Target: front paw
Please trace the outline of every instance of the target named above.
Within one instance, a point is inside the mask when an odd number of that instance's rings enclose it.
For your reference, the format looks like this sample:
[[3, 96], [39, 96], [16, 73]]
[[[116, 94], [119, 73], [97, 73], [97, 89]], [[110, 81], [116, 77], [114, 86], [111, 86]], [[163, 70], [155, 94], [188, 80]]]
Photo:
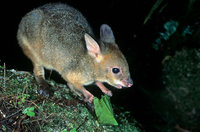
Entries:
[[94, 96], [92, 95], [89, 96], [84, 99], [85, 102], [92, 103], [94, 98]]
[[105, 93], [105, 94], [111, 97], [112, 96], [112, 92], [109, 90], [107, 90], [103, 92]]

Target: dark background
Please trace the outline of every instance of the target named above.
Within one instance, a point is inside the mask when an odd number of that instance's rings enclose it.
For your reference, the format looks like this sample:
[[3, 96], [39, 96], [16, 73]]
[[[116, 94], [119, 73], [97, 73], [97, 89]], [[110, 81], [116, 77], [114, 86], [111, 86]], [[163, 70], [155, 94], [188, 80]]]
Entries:
[[87, 18], [93, 29], [97, 37], [99, 37], [99, 28], [101, 24], [106, 23], [112, 27], [117, 42], [120, 48], [126, 57], [129, 65], [134, 84], [132, 88], [121, 90], [114, 90], [112, 87], [113, 94], [112, 103], [120, 107], [124, 107], [125, 110], [131, 111], [131, 115], [148, 131], [153, 131], [152, 124], [159, 124], [160, 122], [158, 115], [152, 110], [152, 103], [146, 95], [145, 90], [155, 91], [158, 89], [162, 88], [162, 82], [160, 77], [161, 73], [161, 62], [163, 55], [163, 51], [156, 51], [152, 48], [152, 44], [157, 36], [163, 30], [163, 25], [166, 21], [173, 20], [180, 20], [185, 14], [188, 1], [187, 0], [179, 1], [168, 0], [162, 2], [161, 7], [167, 6], [163, 10], [157, 9], [153, 14], [146, 24], [144, 24], [144, 20], [157, 0], [134, 0], [132, 1], [120, 0], [62, 0], [58, 1], [54, 0], [40, 0], [30, 1], [26, 1], [18, 1], [14, 3], [10, 1], [4, 2], [1, 6], [1, 27], [0, 62], [2, 66], [5, 61], [7, 69], [13, 69], [27, 71], [32, 71], [32, 65], [29, 59], [26, 58], [23, 54], [17, 43], [16, 36], [19, 22], [24, 15], [33, 9], [44, 4], [52, 2], [59, 2], [68, 3], [83, 13], [83, 15]]

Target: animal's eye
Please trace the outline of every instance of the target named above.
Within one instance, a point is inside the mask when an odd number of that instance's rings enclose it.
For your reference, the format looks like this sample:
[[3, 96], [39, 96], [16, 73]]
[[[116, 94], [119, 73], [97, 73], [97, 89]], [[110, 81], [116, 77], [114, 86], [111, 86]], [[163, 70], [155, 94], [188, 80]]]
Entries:
[[120, 72], [120, 69], [118, 68], [113, 68], [112, 71], [115, 75], [116, 74]]

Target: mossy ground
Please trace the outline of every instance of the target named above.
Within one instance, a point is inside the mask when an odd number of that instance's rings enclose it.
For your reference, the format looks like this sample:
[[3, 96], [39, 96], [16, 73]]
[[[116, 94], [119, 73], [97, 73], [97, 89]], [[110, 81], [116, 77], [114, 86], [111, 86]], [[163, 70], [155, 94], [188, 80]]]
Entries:
[[[169, 131], [174, 131], [173, 126], [178, 130], [184, 130], [196, 132], [200, 132], [200, 107], [199, 103], [200, 97], [200, 50], [192, 49], [183, 49], [179, 51], [176, 51], [174, 56], [172, 56], [166, 61], [163, 64], [162, 78], [164, 86], [160, 91], [154, 93], [154, 110], [161, 116], [163, 120], [167, 122], [165, 129], [168, 128]], [[164, 126], [162, 129], [163, 130]]]
[[[117, 120], [119, 124], [118, 126], [104, 126], [99, 124], [95, 116], [93, 111], [91, 111], [86, 107], [87, 105], [78, 99], [77, 96], [70, 92], [66, 85], [58, 84], [53, 81], [48, 81], [54, 91], [54, 96], [48, 99], [45, 98], [38, 95], [37, 87], [38, 87], [33, 75], [28, 72], [19, 71], [13, 70], [6, 70], [5, 66], [0, 66], [0, 131], [39, 131], [43, 132], [45, 131], [49, 132], [53, 131], [72, 132], [80, 131], [95, 132], [101, 132], [105, 131], [108, 132], [119, 131], [134, 132], [138, 132], [139, 130], [136, 126], [137, 122], [133, 119], [130, 121], [126, 120], [129, 115], [129, 112], [115, 114]], [[34, 111], [29, 111], [26, 113], [24, 113], [24, 109], [34, 107]], [[31, 117], [28, 112], [35, 114]]]

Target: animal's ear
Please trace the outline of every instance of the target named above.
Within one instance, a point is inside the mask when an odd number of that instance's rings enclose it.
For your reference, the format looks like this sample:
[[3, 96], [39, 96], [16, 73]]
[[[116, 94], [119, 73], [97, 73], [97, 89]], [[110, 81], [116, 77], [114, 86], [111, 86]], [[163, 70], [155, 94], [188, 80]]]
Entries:
[[111, 28], [109, 28], [111, 27], [106, 24], [102, 24], [100, 28], [100, 38], [102, 42], [109, 43], [115, 43], [115, 38]]
[[97, 62], [100, 62], [102, 58], [102, 56], [99, 45], [97, 43], [89, 34], [85, 33], [84, 38], [86, 43], [86, 47], [89, 55], [93, 57]]

